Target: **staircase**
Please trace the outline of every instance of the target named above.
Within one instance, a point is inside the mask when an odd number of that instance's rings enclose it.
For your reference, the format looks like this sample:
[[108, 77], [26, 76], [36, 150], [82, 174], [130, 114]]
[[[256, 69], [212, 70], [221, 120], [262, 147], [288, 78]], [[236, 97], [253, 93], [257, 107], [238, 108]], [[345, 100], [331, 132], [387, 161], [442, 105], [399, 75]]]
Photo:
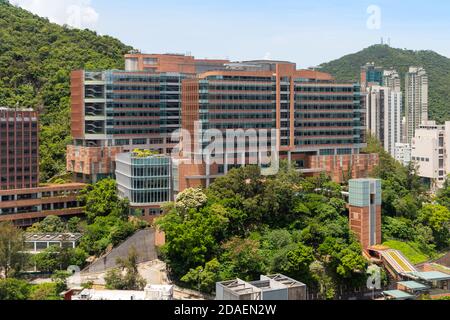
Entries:
[[92, 273], [105, 272], [105, 271], [116, 267], [117, 258], [127, 258], [132, 246], [136, 249], [138, 256], [138, 263], [148, 262], [157, 259], [157, 254], [155, 244], [155, 229], [146, 229], [138, 231], [120, 245], [102, 257], [101, 257], [85, 268], [81, 273]]

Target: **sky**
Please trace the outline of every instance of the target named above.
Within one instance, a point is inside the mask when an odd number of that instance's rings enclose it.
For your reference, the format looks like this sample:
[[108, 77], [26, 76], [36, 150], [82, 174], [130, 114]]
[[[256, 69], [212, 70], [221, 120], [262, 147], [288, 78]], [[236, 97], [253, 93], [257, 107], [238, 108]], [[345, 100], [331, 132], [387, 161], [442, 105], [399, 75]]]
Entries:
[[417, 50], [433, 50], [450, 58], [450, 0], [307, 0], [115, 0], [9, 0], [11, 2], [59, 24], [66, 24], [79, 28], [89, 28], [101, 34], [110, 35], [146, 53], [189, 53], [199, 58], [226, 58], [234, 61], [266, 58], [296, 62], [301, 67], [312, 67], [381, 42], [381, 38], [390, 42], [393, 47]]

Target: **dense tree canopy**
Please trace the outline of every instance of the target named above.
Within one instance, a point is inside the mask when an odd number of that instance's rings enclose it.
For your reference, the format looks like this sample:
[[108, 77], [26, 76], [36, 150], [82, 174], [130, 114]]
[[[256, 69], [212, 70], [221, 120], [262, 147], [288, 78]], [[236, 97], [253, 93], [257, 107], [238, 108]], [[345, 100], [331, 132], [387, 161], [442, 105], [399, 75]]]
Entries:
[[377, 140], [369, 135], [368, 146], [365, 151], [369, 153], [378, 153], [380, 157], [380, 163], [371, 174], [375, 177], [382, 179], [382, 197], [383, 219], [382, 231], [384, 240], [399, 240], [408, 244], [413, 247], [420, 249], [420, 253], [426, 255], [430, 259], [436, 256], [436, 250], [446, 250], [450, 245], [449, 227], [450, 183], [446, 182], [443, 189], [438, 192], [435, 198], [430, 195], [429, 186], [423, 184], [417, 174], [419, 170], [413, 162], [406, 168], [385, 151]]
[[[332, 298], [334, 287], [344, 283], [357, 286], [364, 282], [367, 263], [361, 255], [361, 248], [349, 230], [344, 201], [341, 195], [341, 187], [324, 176], [316, 178], [304, 178], [287, 164], [283, 164], [281, 171], [276, 176], [270, 177], [262, 176], [259, 167], [253, 166], [231, 170], [226, 176], [219, 178], [206, 190], [186, 190], [179, 198], [185, 203], [197, 203], [186, 210], [186, 206], [175, 203], [166, 207], [167, 214], [156, 222], [166, 233], [167, 244], [161, 250], [175, 278], [194, 288], [212, 293], [216, 281], [238, 277], [247, 280], [253, 280], [261, 274], [281, 272], [317, 288], [322, 286], [325, 298]], [[310, 267], [314, 262], [316, 267]]]
[[27, 260], [27, 256], [23, 253], [24, 251], [24, 235], [22, 231], [16, 227], [11, 223], [2, 222], [0, 225], [0, 278], [2, 275], [7, 278], [22, 270]]

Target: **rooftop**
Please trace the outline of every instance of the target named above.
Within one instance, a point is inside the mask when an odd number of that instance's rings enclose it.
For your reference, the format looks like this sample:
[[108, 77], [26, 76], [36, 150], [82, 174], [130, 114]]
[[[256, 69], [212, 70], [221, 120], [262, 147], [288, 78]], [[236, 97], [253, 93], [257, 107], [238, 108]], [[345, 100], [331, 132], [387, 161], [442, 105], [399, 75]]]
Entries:
[[389, 291], [385, 291], [384, 290], [383, 295], [393, 298], [397, 300], [402, 300], [413, 299], [416, 297], [403, 291], [397, 290], [391, 290]]
[[98, 300], [105, 301], [120, 301], [141, 300], [145, 300], [146, 295], [145, 291], [141, 291], [109, 290], [104, 290], [84, 289], [79, 295], [72, 298], [74, 300], [89, 300], [100, 301]]
[[81, 239], [82, 235], [83, 234], [77, 233], [59, 233], [61, 234], [55, 233], [26, 233], [25, 236], [25, 241], [27, 242], [46, 241], [44, 242], [59, 241], [77, 241]]
[[259, 293], [262, 291], [268, 291], [284, 289], [288, 288], [301, 287], [307, 286], [300, 282], [280, 274], [274, 274], [276, 275], [261, 276], [259, 280], [251, 282], [247, 282], [239, 279], [218, 283], [222, 286], [240, 295], [255, 293]]
[[429, 289], [427, 286], [422, 284], [418, 282], [412, 281], [404, 281], [402, 282], [398, 282], [398, 284], [403, 286], [411, 290], [418, 291], [420, 291]]
[[30, 112], [34, 111], [33, 109], [29, 108], [22, 108], [8, 107], [0, 106], [0, 111], [30, 111]]
[[427, 281], [441, 281], [450, 280], [450, 274], [443, 273], [443, 272], [436, 271], [432, 271], [430, 272], [416, 272], [412, 274], [415, 276], [416, 276], [421, 279]]

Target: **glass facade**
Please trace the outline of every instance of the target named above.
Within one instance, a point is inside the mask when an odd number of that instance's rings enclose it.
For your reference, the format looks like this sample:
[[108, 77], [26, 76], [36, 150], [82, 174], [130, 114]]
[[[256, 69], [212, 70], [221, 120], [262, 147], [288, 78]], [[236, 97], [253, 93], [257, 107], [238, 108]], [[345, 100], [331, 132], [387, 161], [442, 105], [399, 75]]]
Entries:
[[[181, 126], [181, 82], [189, 75], [178, 73], [165, 73], [131, 72], [110, 70], [99, 73], [95, 72], [85, 72], [84, 95], [85, 134], [88, 141], [97, 141], [96, 144], [112, 146], [145, 146], [142, 148], [151, 148], [165, 152], [164, 148], [172, 147], [169, 140], [171, 134]], [[156, 146], [152, 143], [157, 140], [161, 143]]]
[[172, 163], [171, 158], [167, 156], [157, 155], [140, 158], [131, 153], [118, 155], [116, 161], [117, 165], [116, 172], [119, 193], [121, 197], [129, 199], [132, 206], [147, 205], [158, 205], [172, 200]]
[[355, 179], [349, 181], [349, 205], [357, 207], [368, 207], [372, 205], [382, 205], [382, 197], [381, 180], [375, 179]]

